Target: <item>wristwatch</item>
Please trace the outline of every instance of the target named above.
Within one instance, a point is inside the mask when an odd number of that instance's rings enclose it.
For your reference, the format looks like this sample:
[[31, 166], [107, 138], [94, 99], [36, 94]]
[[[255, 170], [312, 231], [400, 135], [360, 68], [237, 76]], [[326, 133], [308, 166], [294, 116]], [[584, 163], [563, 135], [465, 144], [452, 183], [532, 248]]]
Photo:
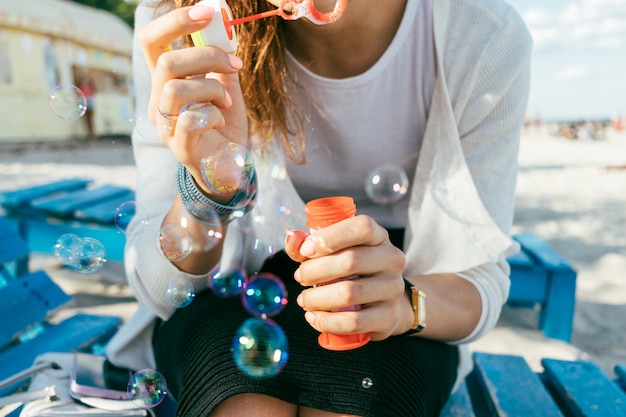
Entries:
[[414, 286], [410, 281], [403, 277], [405, 285], [405, 293], [408, 297], [411, 303], [414, 315], [414, 320], [411, 328], [401, 336], [409, 335], [421, 332], [426, 326], [426, 306], [425, 302], [426, 298], [426, 294]]

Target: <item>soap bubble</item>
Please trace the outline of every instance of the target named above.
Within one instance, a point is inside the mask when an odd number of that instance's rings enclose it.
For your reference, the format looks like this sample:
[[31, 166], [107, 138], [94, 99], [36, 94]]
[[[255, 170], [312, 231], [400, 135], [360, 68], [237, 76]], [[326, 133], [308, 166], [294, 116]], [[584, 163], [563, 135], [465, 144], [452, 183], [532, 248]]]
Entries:
[[252, 156], [249, 150], [244, 146], [234, 142], [228, 142], [213, 154], [201, 160], [201, 171], [202, 177], [206, 185], [214, 192], [218, 194], [225, 194], [232, 193], [249, 185], [254, 172], [254, 165]]
[[157, 371], [150, 369], [143, 369], [134, 374], [130, 380], [127, 389], [129, 400], [134, 404], [143, 408], [153, 408], [162, 402], [167, 392], [166, 382], [162, 374]]
[[245, 309], [253, 315], [264, 317], [270, 317], [276, 315], [283, 310], [287, 303], [287, 291], [282, 281], [275, 275], [268, 273], [262, 273], [257, 275], [252, 276], [246, 286], [246, 288], [242, 295], [242, 302]]
[[59, 118], [67, 120], [74, 120], [84, 115], [87, 109], [87, 100], [84, 93], [76, 86], [68, 84], [61, 84], [52, 89], [49, 95], [49, 105], [51, 109]]
[[79, 253], [73, 264], [69, 265], [72, 269], [82, 273], [92, 273], [97, 271], [103, 267], [106, 261], [106, 251], [104, 245], [96, 239], [88, 237], [82, 238], [82, 245]]
[[275, 376], [283, 369], [287, 362], [288, 358], [288, 349], [287, 338], [284, 332], [280, 326], [272, 320], [253, 317], [248, 319], [239, 327], [233, 340], [233, 358], [238, 368], [245, 374], [251, 377], [267, 378]]
[[116, 226], [120, 231], [125, 232], [130, 222], [134, 216], [136, 211], [136, 207], [135, 202], [129, 201], [122, 204], [116, 208], [114, 219], [114, 222]]
[[181, 108], [178, 121], [187, 131], [192, 132], [202, 129], [208, 125], [208, 108], [205, 104], [197, 103], [193, 103], [184, 106]]
[[149, 140], [158, 141], [160, 140], [157, 133], [155, 126], [149, 117], [147, 109], [137, 109], [135, 115], [135, 132], [141, 137]]
[[369, 173], [365, 185], [365, 190], [369, 199], [375, 203], [383, 205], [388, 204], [392, 204], [402, 199], [406, 194], [408, 190], [409, 182], [408, 178], [404, 170], [399, 166], [392, 164], [386, 164], [377, 167]]
[[363, 388], [367, 389], [371, 388], [374, 384], [371, 378], [367, 377], [363, 379], [361, 384]]
[[175, 225], [165, 225], [158, 231], [156, 241], [157, 247], [165, 258], [171, 261], [179, 261], [184, 259], [191, 254], [193, 247], [193, 241], [189, 232], [185, 228]]
[[55, 243], [53, 250], [53, 254], [58, 260], [64, 264], [73, 262], [75, 254], [79, 251], [82, 239], [78, 236], [74, 234], [68, 233], [60, 236]]
[[189, 306], [195, 297], [194, 287], [191, 281], [181, 278], [174, 278], [168, 285], [166, 289], [166, 299], [168, 304], [176, 308], [183, 308]]
[[53, 248], [53, 252], [59, 261], [69, 268], [80, 273], [87, 274], [96, 272], [102, 268], [106, 261], [106, 251], [104, 245], [96, 239], [88, 237], [81, 238], [73, 234], [64, 234], [58, 238]]
[[208, 281], [209, 287], [214, 294], [219, 297], [224, 298], [235, 296], [241, 294], [246, 285], [247, 279], [247, 274], [244, 268], [240, 267], [231, 268], [226, 270], [221, 270], [219, 266], [210, 273]]

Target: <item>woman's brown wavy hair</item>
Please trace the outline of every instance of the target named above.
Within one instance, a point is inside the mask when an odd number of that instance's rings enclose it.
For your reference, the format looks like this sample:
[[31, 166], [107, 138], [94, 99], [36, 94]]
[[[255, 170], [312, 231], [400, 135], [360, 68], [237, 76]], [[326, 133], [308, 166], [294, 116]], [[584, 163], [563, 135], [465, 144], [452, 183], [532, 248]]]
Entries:
[[[242, 59], [244, 66], [239, 72], [244, 101], [247, 107], [247, 114], [249, 121], [249, 134], [258, 136], [265, 144], [278, 132], [290, 159], [296, 163], [304, 163], [304, 138], [302, 132], [301, 121], [294, 103], [290, 100], [286, 86], [288, 76], [285, 60], [285, 42], [282, 21], [279, 16], [235, 25], [238, 44], [237, 55]], [[229, 0], [228, 4], [235, 18], [248, 16], [270, 10], [275, 7], [264, 0]], [[156, 0], [157, 13], [161, 13], [169, 9], [193, 5], [200, 0]], [[292, 114], [295, 126], [290, 126], [287, 121], [287, 113]], [[193, 45], [189, 36], [184, 43], [189, 46]]]

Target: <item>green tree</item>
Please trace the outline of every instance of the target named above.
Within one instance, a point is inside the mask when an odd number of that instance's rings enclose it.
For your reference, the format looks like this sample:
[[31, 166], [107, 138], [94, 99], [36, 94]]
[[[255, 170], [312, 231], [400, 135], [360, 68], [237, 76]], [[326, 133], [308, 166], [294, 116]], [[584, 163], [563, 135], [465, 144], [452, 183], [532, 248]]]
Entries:
[[74, 2], [101, 9], [106, 10], [116, 15], [129, 24], [130, 28], [134, 27], [134, 12], [137, 2], [136, 0], [71, 0]]

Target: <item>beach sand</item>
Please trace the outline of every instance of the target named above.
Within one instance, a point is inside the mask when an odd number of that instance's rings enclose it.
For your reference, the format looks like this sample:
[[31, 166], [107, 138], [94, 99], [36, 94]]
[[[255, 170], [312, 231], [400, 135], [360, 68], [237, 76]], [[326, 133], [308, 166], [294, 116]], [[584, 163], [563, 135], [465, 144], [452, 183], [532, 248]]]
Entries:
[[[474, 350], [514, 354], [525, 357], [534, 369], [541, 370], [540, 359], [546, 357], [569, 359], [581, 358], [595, 360], [610, 376], [615, 363], [626, 363], [626, 171], [626, 133], [609, 132], [605, 141], [569, 140], [550, 135], [547, 128], [530, 127], [523, 135], [520, 152], [520, 170], [513, 232], [533, 232], [548, 242], [569, 260], [578, 272], [576, 310], [571, 344], [545, 338], [536, 328], [538, 311], [505, 306], [497, 327], [488, 335], [470, 347]], [[101, 140], [94, 144], [67, 143], [28, 145], [0, 144], [0, 191], [72, 176], [92, 177], [97, 183], [114, 183], [134, 188], [136, 176], [130, 143], [126, 140]], [[75, 300], [57, 314], [55, 321], [78, 311], [129, 317], [136, 307], [131, 291], [125, 283], [122, 264], [111, 262], [96, 274], [84, 275], [73, 273], [61, 267], [53, 257], [37, 254], [31, 260], [31, 269], [44, 268]]]

